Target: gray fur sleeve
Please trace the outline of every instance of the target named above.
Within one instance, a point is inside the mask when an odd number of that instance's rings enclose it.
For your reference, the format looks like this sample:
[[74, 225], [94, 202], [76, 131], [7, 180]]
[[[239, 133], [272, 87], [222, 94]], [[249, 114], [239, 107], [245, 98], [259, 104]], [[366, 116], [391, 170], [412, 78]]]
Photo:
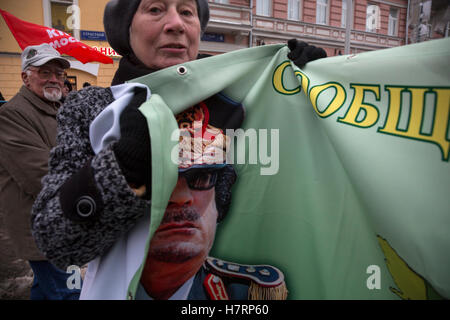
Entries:
[[[70, 265], [82, 265], [105, 253], [114, 243], [121, 236], [133, 227], [135, 223], [150, 207], [150, 201], [139, 198], [129, 187], [119, 168], [111, 144], [95, 156], [91, 147], [89, 137], [89, 126], [93, 119], [109, 104], [114, 100], [110, 90], [96, 87], [89, 87], [78, 92], [69, 94], [69, 98], [59, 112], [57, 117], [58, 123], [57, 146], [50, 152], [49, 167], [49, 172], [42, 180], [43, 187], [32, 208], [32, 232], [38, 247], [53, 264], [63, 269]], [[104, 207], [97, 220], [86, 223], [79, 223], [69, 219], [62, 212], [59, 195], [59, 189], [70, 177], [84, 166], [89, 161], [93, 169], [96, 186], [99, 191], [103, 201]]]

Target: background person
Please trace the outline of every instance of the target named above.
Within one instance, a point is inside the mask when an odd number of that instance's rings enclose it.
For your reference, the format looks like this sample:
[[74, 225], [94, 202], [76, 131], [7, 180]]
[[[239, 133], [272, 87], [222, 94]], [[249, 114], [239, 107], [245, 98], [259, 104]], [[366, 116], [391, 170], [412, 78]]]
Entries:
[[68, 79], [67, 79], [65, 80], [64, 81], [64, 86], [63, 86], [61, 102], [63, 103], [65, 100], [68, 94], [73, 90], [72, 85]]
[[1, 130], [0, 141], [0, 208], [4, 215], [4, 220], [6, 228], [13, 243], [17, 256], [29, 262], [34, 274], [34, 280], [31, 292], [31, 299], [78, 299], [80, 290], [68, 290], [66, 282], [69, 274], [54, 267], [42, 254], [36, 246], [30, 230], [30, 218], [31, 208], [34, 201], [41, 189], [41, 178], [48, 172], [48, 159], [51, 148], [56, 145], [56, 116], [62, 95], [64, 76], [64, 70], [70, 66], [69, 62], [47, 43], [36, 46], [29, 46], [22, 52], [22, 75], [23, 85], [18, 93], [0, 109], [0, 126]]

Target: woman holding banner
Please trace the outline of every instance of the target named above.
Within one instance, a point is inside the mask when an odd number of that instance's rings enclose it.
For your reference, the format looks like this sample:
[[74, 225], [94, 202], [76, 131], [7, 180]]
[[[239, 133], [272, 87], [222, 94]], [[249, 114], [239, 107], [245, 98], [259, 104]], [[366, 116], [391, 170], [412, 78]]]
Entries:
[[[123, 96], [123, 86], [116, 86], [130, 80], [178, 64], [198, 59], [201, 34], [205, 31], [209, 18], [208, 0], [112, 0], [105, 6], [104, 25], [109, 43], [122, 57], [110, 88], [88, 87], [70, 95], [58, 115], [59, 127], [57, 147], [50, 152], [49, 173], [43, 180], [43, 188], [34, 205], [32, 213], [33, 234], [38, 246], [54, 264], [61, 268], [74, 264], [82, 265], [102, 255], [143, 216], [145, 208], [149, 206], [151, 178], [150, 165], [150, 139], [145, 118], [137, 109], [146, 99], [141, 90], [126, 93], [130, 96], [120, 117], [120, 139], [95, 153], [89, 139], [90, 124], [106, 107]], [[291, 51], [288, 57], [298, 65], [327, 56], [324, 50], [293, 39], [288, 44]]]

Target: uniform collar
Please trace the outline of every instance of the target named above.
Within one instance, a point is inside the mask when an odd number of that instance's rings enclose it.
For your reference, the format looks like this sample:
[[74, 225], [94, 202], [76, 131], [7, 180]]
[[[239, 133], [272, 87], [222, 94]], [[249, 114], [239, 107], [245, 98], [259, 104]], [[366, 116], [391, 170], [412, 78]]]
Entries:
[[[191, 290], [195, 275], [194, 275], [181, 286], [168, 300], [187, 300], [189, 293]], [[143, 286], [141, 283], [139, 283], [135, 298], [137, 300], [154, 300], [153, 298], [148, 295]]]
[[44, 112], [50, 115], [56, 115], [58, 108], [62, 105], [58, 102], [47, 102], [42, 99], [24, 85], [23, 85], [19, 91], [22, 96], [26, 99], [34, 106]]

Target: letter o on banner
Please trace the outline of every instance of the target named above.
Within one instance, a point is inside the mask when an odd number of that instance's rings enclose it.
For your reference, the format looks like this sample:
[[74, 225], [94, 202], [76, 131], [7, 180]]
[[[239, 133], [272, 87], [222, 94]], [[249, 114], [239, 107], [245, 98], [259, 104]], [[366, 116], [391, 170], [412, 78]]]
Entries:
[[60, 42], [61, 46], [66, 46], [69, 42], [70, 41], [66, 38], [61, 38]]
[[[316, 86], [310, 89], [309, 95], [311, 102], [317, 114], [321, 117], [325, 118], [331, 115], [341, 108], [344, 103], [346, 99], [346, 93], [344, 88], [339, 84], [334, 82], [330, 82], [323, 85]], [[318, 98], [320, 94], [329, 89], [330, 88], [334, 88], [336, 92], [334, 96], [322, 112], [318, 110], [317, 103]]]

